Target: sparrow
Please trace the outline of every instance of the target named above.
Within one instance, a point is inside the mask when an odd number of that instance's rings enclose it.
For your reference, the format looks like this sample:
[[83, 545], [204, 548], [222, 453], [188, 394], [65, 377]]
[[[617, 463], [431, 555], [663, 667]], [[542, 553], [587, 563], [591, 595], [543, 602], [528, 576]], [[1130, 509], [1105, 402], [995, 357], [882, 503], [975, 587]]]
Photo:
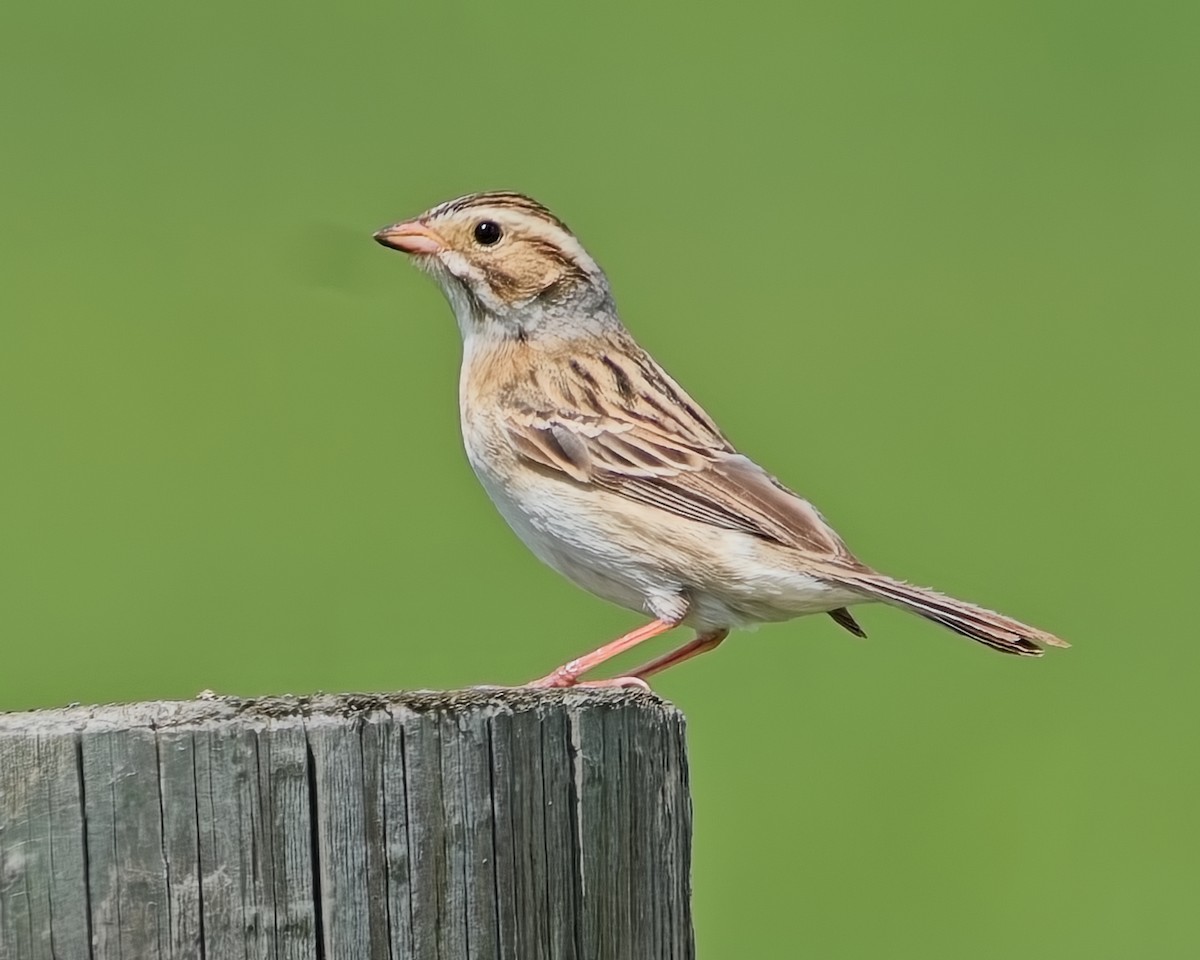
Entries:
[[[736, 449], [705, 410], [635, 341], [618, 316], [607, 277], [566, 224], [539, 202], [519, 193], [500, 191], [463, 196], [375, 232], [376, 242], [402, 252], [437, 282], [453, 310], [463, 341], [459, 396], [462, 435], [469, 463], [492, 501], [515, 533], [538, 558], [585, 590], [651, 618], [649, 622], [532, 682], [536, 686], [644, 684], [648, 677], [718, 646], [733, 629], [823, 612], [855, 636], [866, 637], [849, 607], [876, 601], [906, 610], [1002, 653], [1032, 657], [1042, 655], [1041, 645], [1068, 647], [1057, 636], [989, 610], [883, 574], [860, 562], [812, 504]], [[682, 624], [694, 628], [695, 639], [612, 680], [583, 681], [584, 675], [613, 656]]]

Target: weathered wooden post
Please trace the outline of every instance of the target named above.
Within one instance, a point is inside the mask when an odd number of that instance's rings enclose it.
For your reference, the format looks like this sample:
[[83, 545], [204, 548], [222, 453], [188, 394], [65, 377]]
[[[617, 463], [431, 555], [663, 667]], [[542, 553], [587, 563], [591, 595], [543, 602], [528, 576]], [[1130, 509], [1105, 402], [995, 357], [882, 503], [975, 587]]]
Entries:
[[153, 958], [381, 960], [648, 960], [693, 958], [690, 906], [690, 809], [683, 717], [670, 705], [642, 692], [499, 690], [145, 703], [0, 715], [0, 960], [149, 960]]

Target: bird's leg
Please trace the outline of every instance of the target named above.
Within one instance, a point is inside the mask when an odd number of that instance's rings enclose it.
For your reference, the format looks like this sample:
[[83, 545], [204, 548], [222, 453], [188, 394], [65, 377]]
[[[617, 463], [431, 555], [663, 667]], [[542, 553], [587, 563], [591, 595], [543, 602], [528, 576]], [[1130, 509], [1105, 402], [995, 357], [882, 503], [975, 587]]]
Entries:
[[580, 677], [604, 662], [642, 642], [676, 627], [676, 622], [656, 619], [591, 652], [562, 665], [548, 675], [529, 684], [534, 687], [569, 687], [578, 685], [599, 686], [630, 685], [645, 686], [638, 678], [622, 677], [607, 681], [594, 681], [581, 683]]
[[644, 680], [655, 674], [715, 648], [729, 635], [729, 629], [722, 629], [697, 635], [693, 640], [648, 662], [629, 672], [630, 677]]

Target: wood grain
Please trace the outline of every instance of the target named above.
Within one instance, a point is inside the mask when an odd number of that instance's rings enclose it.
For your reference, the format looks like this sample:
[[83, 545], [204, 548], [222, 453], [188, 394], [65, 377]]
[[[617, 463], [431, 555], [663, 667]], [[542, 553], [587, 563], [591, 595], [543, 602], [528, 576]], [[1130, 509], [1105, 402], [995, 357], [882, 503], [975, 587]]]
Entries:
[[691, 815], [683, 718], [674, 708], [648, 694], [623, 691], [486, 690], [245, 700], [224, 698], [0, 714], [0, 960], [214, 960], [228, 957], [279, 960], [632, 960], [694, 957], [690, 908]]

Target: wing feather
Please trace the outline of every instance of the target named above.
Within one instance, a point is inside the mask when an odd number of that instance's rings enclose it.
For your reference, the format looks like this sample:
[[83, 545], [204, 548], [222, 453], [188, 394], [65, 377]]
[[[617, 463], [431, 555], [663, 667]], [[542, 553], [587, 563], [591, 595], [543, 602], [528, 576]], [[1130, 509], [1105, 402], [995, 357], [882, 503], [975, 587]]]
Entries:
[[638, 419], [623, 420], [612, 415], [583, 417], [567, 412], [526, 411], [505, 421], [515, 450], [527, 460], [578, 482], [593, 484], [638, 502], [690, 520], [732, 530], [737, 530], [850, 567], [860, 566], [842, 541], [810, 503], [783, 486], [754, 462], [720, 443], [688, 441]]

